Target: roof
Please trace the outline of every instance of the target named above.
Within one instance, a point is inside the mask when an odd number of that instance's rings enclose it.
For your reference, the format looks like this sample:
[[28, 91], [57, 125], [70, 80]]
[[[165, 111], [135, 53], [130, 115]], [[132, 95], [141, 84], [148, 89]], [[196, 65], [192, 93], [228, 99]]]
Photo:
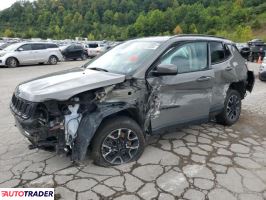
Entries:
[[220, 41], [226, 43], [233, 43], [233, 42], [225, 38], [217, 36], [210, 35], [198, 34], [179, 34], [181, 35], [176, 35], [175, 38], [180, 38], [182, 40], [192, 39], [192, 38], [196, 40], [205, 40], [216, 41]]
[[140, 41], [147, 41], [160, 42], [164, 42], [168, 40], [173, 38], [178, 39], [180, 38], [180, 41], [187, 40], [195, 39], [195, 40], [199, 39], [200, 40], [206, 40], [217, 41], [221, 41], [227, 43], [233, 43], [233, 42], [225, 38], [211, 35], [195, 34], [178, 34], [180, 35], [170, 36], [162, 36], [146, 37], [137, 39], [133, 39], [133, 40]]
[[146, 37], [133, 39], [133, 40], [138, 41], [144, 41], [159, 42], [163, 42], [168, 40], [174, 36], [153, 36], [151, 37]]

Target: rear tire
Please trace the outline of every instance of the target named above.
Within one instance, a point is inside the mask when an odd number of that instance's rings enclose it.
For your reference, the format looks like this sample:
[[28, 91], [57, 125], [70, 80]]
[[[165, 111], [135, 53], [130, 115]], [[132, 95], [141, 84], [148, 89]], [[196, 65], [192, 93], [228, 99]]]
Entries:
[[230, 126], [237, 122], [240, 116], [241, 110], [241, 96], [239, 92], [238, 91], [229, 89], [229, 90], [227, 93], [226, 99], [225, 99], [223, 111], [218, 115], [216, 117], [217, 122], [223, 125], [227, 125]]
[[56, 65], [58, 61], [58, 58], [55, 56], [50, 56], [48, 62], [50, 65]]
[[16, 59], [12, 57], [10, 58], [8, 58], [6, 62], [6, 64], [8, 67], [9, 68], [13, 68], [18, 67], [19, 63], [18, 63], [17, 59]]
[[100, 126], [95, 135], [92, 142], [92, 154], [95, 164], [102, 166], [109, 166], [122, 164], [137, 160], [140, 157], [144, 150], [145, 145], [145, 141], [142, 129], [140, 127], [134, 120], [130, 118], [125, 116], [120, 116], [122, 117], [117, 117], [107, 120]]

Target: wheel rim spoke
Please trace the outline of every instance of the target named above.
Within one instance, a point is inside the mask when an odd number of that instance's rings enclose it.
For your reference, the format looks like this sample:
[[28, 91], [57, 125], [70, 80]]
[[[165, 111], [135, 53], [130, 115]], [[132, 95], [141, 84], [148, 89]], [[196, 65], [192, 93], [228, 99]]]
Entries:
[[[129, 131], [127, 135], [127, 139], [131, 141], [136, 140], [138, 139], [137, 135], [136, 135], [131, 131]], [[134, 135], [132, 138], [131, 135]], [[134, 138], [134, 136], [135, 136], [135, 137]]]
[[139, 147], [139, 139], [136, 133], [133, 131], [129, 129], [125, 128], [121, 128], [113, 131], [107, 135], [102, 144], [101, 149], [102, 153], [102, 157], [108, 162], [115, 165], [125, 163], [131, 160], [137, 154]]
[[233, 95], [229, 98], [226, 111], [227, 117], [231, 120], [236, 120], [240, 113], [240, 102], [239, 98], [235, 95]]
[[111, 162], [112, 164], [116, 164], [115, 160], [116, 161], [118, 158], [120, 160], [119, 164], [124, 162], [122, 157], [120, 156], [116, 156]]
[[104, 158], [109, 155], [112, 151], [111, 147], [109, 150], [108, 148], [108, 152], [104, 153], [103, 152], [103, 156]]

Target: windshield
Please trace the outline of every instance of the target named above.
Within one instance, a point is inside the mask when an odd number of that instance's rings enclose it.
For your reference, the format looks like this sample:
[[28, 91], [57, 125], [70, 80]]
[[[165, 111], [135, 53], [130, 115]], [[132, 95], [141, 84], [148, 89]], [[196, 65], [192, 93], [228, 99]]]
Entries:
[[16, 44], [12, 44], [3, 49], [5, 51], [13, 51], [17, 49], [17, 48], [21, 46], [21, 44], [17, 43]]
[[85, 66], [88, 68], [97, 68], [102, 69], [109, 72], [128, 75], [135, 71], [138, 68], [144, 63], [144, 61], [148, 59], [159, 46], [161, 44], [157, 42], [145, 41], [129, 41], [117, 46], [103, 55], [97, 59], [90, 62]]

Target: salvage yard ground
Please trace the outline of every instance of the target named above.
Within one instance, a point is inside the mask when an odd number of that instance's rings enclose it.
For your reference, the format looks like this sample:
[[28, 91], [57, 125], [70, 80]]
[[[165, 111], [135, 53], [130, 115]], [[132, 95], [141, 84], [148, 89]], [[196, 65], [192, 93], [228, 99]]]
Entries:
[[[46, 65], [21, 67], [13, 69], [0, 68], [0, 187], [54, 187], [57, 194], [57, 199], [85, 199], [155, 199], [170, 200], [176, 198], [198, 200], [204, 199], [217, 200], [262, 200], [266, 198], [266, 83], [257, 80], [253, 92], [243, 101], [241, 118], [238, 123], [231, 127], [226, 127], [212, 123], [204, 124], [197, 126], [191, 126], [181, 130], [156, 136], [150, 137], [144, 153], [138, 161], [117, 167], [104, 168], [93, 165], [89, 158], [79, 166], [72, 166], [69, 157], [58, 156], [53, 152], [47, 152], [40, 150], [28, 150], [28, 141], [22, 136], [14, 125], [14, 121], [9, 109], [9, 102], [15, 87], [20, 82], [55, 71], [81, 66], [85, 62], [78, 61], [74, 62], [64, 62], [54, 66]], [[250, 63], [248, 67], [258, 72], [258, 65]]]

